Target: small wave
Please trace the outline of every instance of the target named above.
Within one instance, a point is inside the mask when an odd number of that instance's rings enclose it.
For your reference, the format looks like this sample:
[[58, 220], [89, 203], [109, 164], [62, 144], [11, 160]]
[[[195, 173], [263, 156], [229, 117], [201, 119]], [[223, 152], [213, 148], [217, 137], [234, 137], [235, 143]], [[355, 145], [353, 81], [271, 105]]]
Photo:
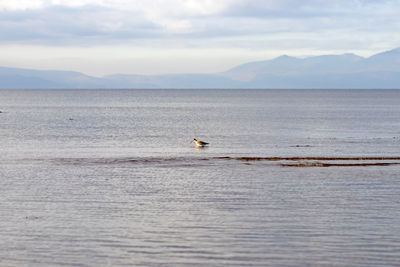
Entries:
[[201, 158], [193, 157], [156, 157], [134, 158], [64, 158], [54, 159], [55, 162], [62, 164], [82, 165], [113, 164], [138, 164], [145, 165], [149, 164], [153, 165], [183, 167], [193, 167], [203, 165], [223, 164], [229, 162], [241, 162], [246, 165], [250, 165], [262, 162], [271, 163], [268, 165], [276, 165], [284, 167], [345, 167], [380, 166], [400, 165], [400, 157], [317, 157], [310, 156], [302, 157], [242, 157], [220, 156], [218, 157], [205, 157]]
[[279, 162], [278, 165], [285, 167], [356, 167], [377, 166], [381, 166], [400, 165], [400, 157], [219, 157], [219, 159], [233, 160], [244, 161], [247, 163], [253, 161], [274, 161]]
[[356, 163], [334, 163], [314, 162], [301, 162], [297, 163], [281, 163], [280, 165], [284, 167], [351, 167], [372, 166], [385, 166], [396, 165], [400, 165], [400, 162], [376, 162]]
[[400, 157], [312, 157], [306, 156], [308, 157], [215, 157], [215, 159], [237, 160], [244, 161], [290, 161], [311, 160], [318, 160], [331, 161], [335, 161], [339, 160], [344, 161], [353, 160], [351, 161], [372, 160], [399, 160], [400, 162]]

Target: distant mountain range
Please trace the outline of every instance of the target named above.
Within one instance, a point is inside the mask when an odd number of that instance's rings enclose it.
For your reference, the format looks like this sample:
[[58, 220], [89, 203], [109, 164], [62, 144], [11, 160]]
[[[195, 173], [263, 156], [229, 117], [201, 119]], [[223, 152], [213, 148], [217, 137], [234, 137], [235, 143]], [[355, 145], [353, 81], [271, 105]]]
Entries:
[[324, 89], [333, 88], [355, 88], [400, 89], [400, 48], [398, 48], [365, 58], [352, 54], [315, 56], [304, 58], [298, 58], [284, 55], [271, 60], [252, 62], [237, 66], [225, 72], [213, 74], [183, 74], [161, 75], [138, 75], [120, 74], [110, 75], [99, 78], [86, 75], [78, 72], [66, 71], [48, 71], [0, 67], [0, 88], [17, 89], [24, 88], [28, 89], [33, 88], [57, 89], [66, 88], [76, 89], [97, 88], [189, 88], [269, 88], [320, 88]]

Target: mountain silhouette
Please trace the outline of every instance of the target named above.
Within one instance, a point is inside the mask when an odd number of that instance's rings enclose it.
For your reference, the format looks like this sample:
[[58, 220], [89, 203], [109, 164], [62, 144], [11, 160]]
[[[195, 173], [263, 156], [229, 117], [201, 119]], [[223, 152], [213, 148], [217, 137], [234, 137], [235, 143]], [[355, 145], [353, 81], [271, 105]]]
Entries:
[[269, 60], [245, 63], [221, 73], [209, 74], [182, 74], [160, 75], [142, 75], [120, 74], [109, 75], [99, 78], [72, 71], [37, 70], [0, 67], [0, 88], [14, 89], [19, 88], [52, 88], [56, 89], [67, 88], [111, 88], [189, 88], [279, 88], [319, 88], [323, 89], [334, 88], [360, 88], [395, 89], [400, 88], [400, 47], [392, 50], [383, 52], [366, 58], [349, 53], [338, 55], [326, 55], [298, 58], [285, 55]]

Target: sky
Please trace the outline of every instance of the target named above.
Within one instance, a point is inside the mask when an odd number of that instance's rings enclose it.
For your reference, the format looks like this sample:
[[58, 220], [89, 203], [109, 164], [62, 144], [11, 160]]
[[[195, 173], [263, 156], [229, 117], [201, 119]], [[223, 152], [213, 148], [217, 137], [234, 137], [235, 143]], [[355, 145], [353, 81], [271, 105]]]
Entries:
[[284, 54], [292, 56], [303, 57], [315, 55], [353, 53], [367, 57], [376, 53], [400, 47], [400, 0], [0, 0], [0, 66], [46, 69], [73, 70], [96, 76], [100, 76], [119, 73], [132, 74], [205, 73], [221, 72], [246, 62], [271, 59]]

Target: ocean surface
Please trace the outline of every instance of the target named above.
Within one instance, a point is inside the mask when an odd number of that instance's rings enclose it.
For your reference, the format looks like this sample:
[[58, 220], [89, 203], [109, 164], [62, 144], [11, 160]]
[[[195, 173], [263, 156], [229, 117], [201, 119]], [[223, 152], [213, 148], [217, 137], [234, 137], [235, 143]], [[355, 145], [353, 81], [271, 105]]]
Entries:
[[[400, 266], [400, 90], [0, 90], [0, 266]], [[209, 142], [209, 147], [197, 149], [190, 141], [194, 138]]]

